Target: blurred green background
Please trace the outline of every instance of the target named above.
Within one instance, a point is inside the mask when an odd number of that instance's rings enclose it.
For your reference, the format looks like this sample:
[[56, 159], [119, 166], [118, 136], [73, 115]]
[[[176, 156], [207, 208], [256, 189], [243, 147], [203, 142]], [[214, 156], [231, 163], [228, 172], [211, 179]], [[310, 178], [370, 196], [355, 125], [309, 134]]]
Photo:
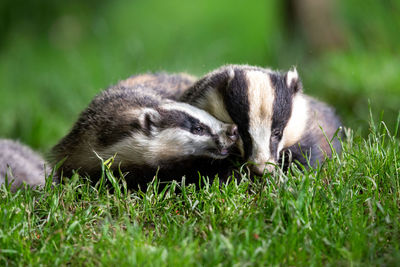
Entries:
[[80, 112], [84, 109], [95, 94], [110, 85], [135, 73], [152, 71], [189, 72], [196, 75], [201, 75], [226, 63], [259, 65], [284, 70], [297, 65], [306, 92], [333, 105], [347, 126], [363, 134], [367, 133], [369, 112], [368, 103], [369, 98], [373, 114], [376, 119], [384, 118], [390, 129], [394, 129], [400, 106], [400, 0], [346, 0], [302, 0], [241, 1], [237, 0], [204, 1], [152, 0], [148, 1], [104, 0], [71, 1], [33, 0], [1, 0], [0, 5], [0, 136], [18, 139], [41, 151], [46, 151], [67, 133]]

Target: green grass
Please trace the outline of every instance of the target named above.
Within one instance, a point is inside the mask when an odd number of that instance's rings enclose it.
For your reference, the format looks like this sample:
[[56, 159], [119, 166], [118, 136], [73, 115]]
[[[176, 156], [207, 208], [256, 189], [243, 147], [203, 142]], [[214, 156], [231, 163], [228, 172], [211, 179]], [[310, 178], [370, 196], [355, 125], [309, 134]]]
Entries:
[[75, 265], [130, 266], [134, 264], [149, 266], [184, 265], [190, 266], [199, 265], [214, 266], [218, 264], [243, 266], [290, 265], [392, 265], [400, 260], [400, 216], [399, 212], [400, 198], [400, 143], [396, 132], [390, 133], [383, 122], [377, 126], [371, 124], [369, 137], [356, 136], [348, 129], [343, 153], [316, 169], [303, 172], [296, 168], [287, 174], [268, 175], [253, 182], [246, 179], [239, 183], [234, 180], [221, 186], [215, 183], [197, 190], [192, 186], [174, 182], [161, 191], [157, 191], [157, 182], [151, 183], [146, 193], [127, 191], [122, 182], [117, 183], [105, 166], [105, 179], [110, 179], [113, 189], [111, 193], [99, 184], [93, 187], [83, 178], [75, 175], [65, 184], [38, 190], [26, 189], [11, 194], [3, 184], [0, 190], [0, 265]]

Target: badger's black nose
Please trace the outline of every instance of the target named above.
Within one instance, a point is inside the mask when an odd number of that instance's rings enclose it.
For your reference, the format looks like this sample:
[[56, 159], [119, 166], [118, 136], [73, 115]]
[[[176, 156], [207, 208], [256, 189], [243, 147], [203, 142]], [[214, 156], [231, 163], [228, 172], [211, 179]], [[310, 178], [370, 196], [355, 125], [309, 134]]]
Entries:
[[236, 125], [232, 125], [228, 127], [227, 131], [227, 135], [231, 140], [235, 142], [236, 141], [237, 141], [239, 137], [238, 128]]

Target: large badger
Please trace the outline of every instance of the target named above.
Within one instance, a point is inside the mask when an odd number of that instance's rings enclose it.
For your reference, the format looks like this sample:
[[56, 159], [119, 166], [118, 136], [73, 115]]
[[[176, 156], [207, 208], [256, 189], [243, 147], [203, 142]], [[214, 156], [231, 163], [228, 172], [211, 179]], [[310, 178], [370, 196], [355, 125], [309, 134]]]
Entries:
[[39, 186], [44, 186], [46, 175], [51, 174], [51, 169], [47, 167], [43, 158], [27, 146], [15, 141], [4, 139], [0, 139], [0, 184], [6, 183], [5, 182], [6, 175], [9, 183], [11, 183], [11, 190], [14, 191], [25, 183], [30, 186], [34, 187]]
[[205, 110], [220, 120], [229, 123], [235, 123], [238, 127], [241, 138], [239, 147], [245, 160], [254, 163], [251, 167], [254, 173], [261, 175], [265, 170], [269, 172], [274, 170], [275, 166], [288, 154], [293, 159], [306, 166], [309, 164], [313, 166], [324, 161], [326, 156], [330, 157], [332, 153], [328, 140], [332, 141], [333, 148], [340, 153], [341, 147], [339, 140], [334, 136], [341, 124], [333, 109], [325, 104], [303, 94], [301, 82], [296, 69], [285, 72], [273, 71], [269, 69], [244, 65], [226, 65], [206, 75], [199, 80], [182, 95], [181, 100]]
[[143, 83], [143, 76], [136, 76], [123, 81], [104, 91], [94, 98], [86, 110], [84, 110], [68, 135], [63, 138], [51, 151], [51, 157], [54, 164], [66, 158], [61, 169], [65, 175], [71, 175], [74, 169], [83, 174], [88, 174], [93, 181], [100, 177], [101, 167], [99, 157], [105, 159], [115, 156], [114, 168], [120, 168], [124, 172], [129, 172], [126, 181], [130, 187], [143, 186], [157, 174], [160, 180], [180, 179], [184, 174], [191, 183], [199, 180], [198, 171], [205, 175], [213, 177], [214, 173], [208, 173], [208, 169], [213, 165], [219, 166], [220, 161], [215, 159], [225, 159], [239, 137], [236, 125], [222, 123], [206, 112], [189, 104], [177, 102], [163, 96], [156, 82]]

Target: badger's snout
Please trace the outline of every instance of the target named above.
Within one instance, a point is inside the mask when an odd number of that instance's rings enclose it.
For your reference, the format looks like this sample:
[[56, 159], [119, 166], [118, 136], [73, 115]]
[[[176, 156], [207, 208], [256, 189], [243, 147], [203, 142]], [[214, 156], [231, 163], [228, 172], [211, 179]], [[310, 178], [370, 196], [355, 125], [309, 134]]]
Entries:
[[233, 124], [222, 124], [218, 131], [213, 134], [212, 142], [209, 143], [210, 147], [207, 149], [208, 153], [212, 153], [212, 157], [221, 159], [229, 156], [239, 138], [238, 127]]
[[229, 125], [226, 132], [227, 137], [232, 141], [235, 142], [237, 141], [239, 137], [238, 128], [237, 126], [233, 124], [234, 125]]
[[217, 146], [218, 146], [221, 148], [229, 148], [234, 145], [239, 138], [238, 127], [234, 124], [225, 124], [220, 134], [219, 133], [219, 138], [217, 142]]
[[218, 135], [218, 139], [214, 141], [216, 141], [216, 145], [220, 155], [224, 157], [227, 156], [239, 138], [238, 128], [236, 125], [232, 124], [225, 124], [220, 134]]

